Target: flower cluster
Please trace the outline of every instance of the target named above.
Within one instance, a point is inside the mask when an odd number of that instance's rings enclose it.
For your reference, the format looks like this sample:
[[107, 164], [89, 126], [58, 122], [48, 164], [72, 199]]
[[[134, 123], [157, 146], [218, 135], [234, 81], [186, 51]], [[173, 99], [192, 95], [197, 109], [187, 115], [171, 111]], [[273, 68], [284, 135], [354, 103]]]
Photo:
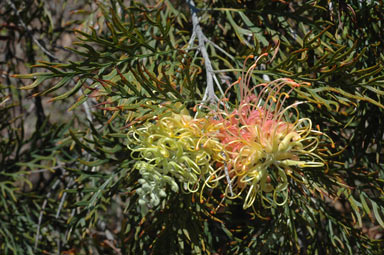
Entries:
[[[165, 196], [164, 189], [168, 183], [176, 193], [179, 189], [177, 183], [183, 184], [183, 190], [189, 192], [203, 191], [205, 187], [214, 188], [222, 183], [226, 186], [224, 195], [228, 198], [236, 198], [240, 197], [244, 199], [243, 207], [247, 208], [252, 206], [257, 198], [267, 207], [286, 204], [289, 196], [288, 182], [290, 177], [295, 178], [306, 178], [301, 174], [294, 174], [307, 167], [325, 167], [325, 162], [317, 152], [319, 143], [319, 136], [324, 134], [312, 129], [312, 121], [308, 118], [300, 118], [297, 107], [304, 102], [297, 102], [284, 106], [294, 88], [308, 84], [299, 84], [290, 79], [280, 79], [249, 88], [252, 70], [256, 67], [256, 62], [233, 86], [239, 86], [241, 100], [235, 107], [229, 107], [227, 98], [220, 100], [215, 108], [210, 110], [202, 118], [193, 118], [187, 113], [182, 114], [170, 113], [160, 117], [155, 121], [149, 121], [139, 128], [132, 128], [128, 136], [132, 145], [133, 157], [137, 160], [136, 167], [140, 172], [143, 178], [140, 182], [144, 185], [138, 192], [142, 203], [157, 205], [161, 196]], [[202, 182], [204, 187], [199, 188]]]
[[289, 92], [280, 92], [284, 86], [295, 87], [300, 85], [289, 79], [281, 79], [265, 84], [261, 84], [262, 88], [258, 95], [244, 94], [243, 100], [236, 109], [230, 112], [226, 110], [216, 110], [212, 112], [212, 121], [217, 123], [220, 128], [216, 136], [224, 146], [224, 150], [227, 155], [227, 171], [221, 171], [220, 177], [230, 176], [230, 180], [227, 184], [226, 196], [234, 198], [245, 192], [244, 208], [251, 207], [258, 196], [266, 206], [284, 205], [288, 198], [288, 180], [287, 175], [291, 175], [294, 170], [306, 167], [321, 167], [325, 165], [323, 160], [316, 152], [319, 142], [320, 131], [312, 130], [312, 121], [308, 118], [300, 118], [296, 106], [302, 102], [295, 103], [283, 108], [283, 104], [289, 96]]
[[139, 170], [142, 177], [139, 181], [141, 187], [136, 191], [140, 198], [139, 203], [144, 207], [152, 207], [158, 205], [161, 198], [166, 196], [165, 190], [168, 184], [175, 193], [180, 190], [178, 183], [183, 184], [182, 190], [188, 192], [195, 192], [199, 190], [201, 181], [204, 176], [208, 176], [215, 170], [212, 166], [213, 162], [220, 161], [218, 152], [223, 151], [223, 145], [219, 143], [218, 139], [212, 139], [208, 134], [215, 131], [210, 129], [215, 128], [208, 124], [209, 119], [194, 119], [190, 116], [186, 114], [180, 114], [173, 113], [158, 117], [158, 121], [152, 122], [149, 121], [140, 127], [135, 129], [133, 126], [128, 134], [129, 146], [132, 151], [132, 158], [136, 160], [135, 168]]

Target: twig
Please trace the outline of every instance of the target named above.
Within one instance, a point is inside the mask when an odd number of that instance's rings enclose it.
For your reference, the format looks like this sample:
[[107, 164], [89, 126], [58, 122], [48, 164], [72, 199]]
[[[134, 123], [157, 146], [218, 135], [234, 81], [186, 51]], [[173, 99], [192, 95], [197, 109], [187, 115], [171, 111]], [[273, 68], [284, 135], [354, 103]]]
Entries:
[[[87, 99], [82, 105], [84, 109], [86, 114], [87, 120], [91, 123], [93, 122], [93, 118], [91, 113], [89, 105]], [[91, 82], [91, 80], [87, 79], [87, 83], [90, 84]], [[83, 90], [81, 90], [82, 94], [82, 95], [87, 96], [85, 95]]]
[[196, 33], [194, 30], [193, 32], [190, 39], [187, 44], [187, 46], [185, 50], [186, 52], [193, 47], [195, 38], [196, 38]]
[[53, 59], [58, 60], [59, 60], [58, 58], [51, 53], [42, 45], [40, 43], [33, 35], [33, 34], [31, 31], [24, 22], [21, 16], [20, 15], [20, 11], [18, 10], [17, 9], [13, 2], [12, 2], [9, 0], [7, 0], [8, 5], [14, 10], [19, 22], [24, 29], [27, 33], [41, 50], [48, 56]]
[[217, 75], [213, 75], [213, 78], [219, 90], [222, 95], [226, 95], [225, 94], [220, 85], [219, 81], [216, 76]]
[[[90, 123], [93, 123], [93, 119], [89, 104], [88, 103], [87, 99], [82, 105], [85, 111], [87, 119]], [[99, 167], [92, 166], [91, 172], [93, 172], [97, 171]], [[88, 154], [87, 157], [88, 160], [90, 160], [92, 155]], [[87, 81], [89, 85], [91, 81], [91, 80], [89, 78]], [[84, 92], [81, 88], [81, 93], [85, 96]], [[94, 139], [95, 139], [93, 135], [91, 133], [91, 137]]]
[[[60, 201], [58, 209], [55, 218], [56, 216], [56, 220], [59, 217], [60, 213], [66, 198], [67, 194], [67, 192], [64, 192]], [[67, 189], [71, 187], [74, 183], [74, 181], [73, 177], [71, 177], [65, 189]]]
[[60, 182], [60, 180], [57, 180], [53, 185], [51, 189], [48, 193], [45, 199], [41, 208], [40, 215], [39, 214], [38, 224], [36, 232], [34, 248], [35, 252], [38, 246], [38, 242], [40, 235], [40, 229], [42, 221], [44, 211], [47, 204], [48, 200], [50, 197], [52, 193], [52, 192]]
[[35, 173], [45, 172], [48, 171], [52, 172], [52, 170], [56, 170], [61, 168], [65, 165], [64, 164], [60, 164], [54, 167], [49, 168], [45, 168], [34, 170], [28, 171], [28, 174]]
[[[193, 0], [185, 0], [190, 7], [192, 17], [193, 31], [192, 35], [197, 34], [199, 49], [203, 58], [206, 71], [207, 86], [203, 98], [203, 102], [213, 103], [219, 100], [216, 95], [214, 90], [214, 86], [213, 79], [218, 80], [215, 76], [209, 56], [206, 47], [206, 43], [209, 42], [202, 30], [199, 24], [199, 19], [197, 15], [197, 9], [195, 4]], [[216, 84], [221, 92], [222, 90], [218, 81]]]
[[226, 157], [224, 152], [221, 152], [221, 154], [224, 158], [224, 168], [226, 179], [228, 183], [230, 192], [232, 197], [234, 196], [233, 192], [232, 183], [229, 175], [228, 168], [226, 161]]
[[236, 59], [222, 48], [213, 42], [214, 41], [209, 40], [205, 35], [204, 37], [206, 42], [210, 44], [216, 48], [218, 50], [233, 60], [234, 60]]

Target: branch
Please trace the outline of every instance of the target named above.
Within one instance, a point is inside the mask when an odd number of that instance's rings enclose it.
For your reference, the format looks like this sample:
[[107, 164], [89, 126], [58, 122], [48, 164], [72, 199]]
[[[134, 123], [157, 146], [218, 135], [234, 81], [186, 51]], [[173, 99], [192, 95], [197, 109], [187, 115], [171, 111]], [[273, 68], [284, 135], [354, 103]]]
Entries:
[[36, 251], [38, 246], [38, 242], [40, 237], [40, 229], [42, 221], [44, 211], [48, 201], [52, 194], [52, 191], [59, 185], [60, 181], [61, 180], [56, 180], [56, 181], [52, 186], [51, 190], [48, 193], [44, 201], [43, 202], [40, 212], [38, 220], [38, 224], [35, 237], [34, 250]]
[[197, 9], [193, 0], [185, 0], [190, 7], [192, 17], [193, 31], [193, 35], [197, 35], [199, 48], [203, 58], [206, 71], [207, 86], [203, 97], [203, 101], [213, 103], [219, 100], [215, 94], [213, 81], [215, 80], [218, 87], [221, 92], [222, 90], [218, 81], [214, 73], [212, 66], [206, 47], [206, 43], [210, 43], [204, 34], [199, 24], [199, 19], [197, 15]]

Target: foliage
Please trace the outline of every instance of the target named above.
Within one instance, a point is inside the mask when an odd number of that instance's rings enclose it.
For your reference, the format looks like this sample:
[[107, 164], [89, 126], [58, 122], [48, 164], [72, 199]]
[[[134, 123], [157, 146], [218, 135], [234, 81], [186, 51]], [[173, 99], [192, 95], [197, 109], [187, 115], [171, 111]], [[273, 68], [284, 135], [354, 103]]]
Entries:
[[[22, 1], [5, 1], [0, 7], [2, 26], [0, 40], [4, 52], [0, 99], [1, 122], [0, 157], [1, 219], [0, 250], [6, 254], [32, 254], [53, 253], [76, 254], [214, 254], [340, 254], [349, 253], [380, 254], [383, 249], [384, 206], [382, 184], [384, 179], [383, 158], [383, 84], [383, 5], [381, 1], [221, 1], [154, 1], [150, 3], [99, 0], [95, 6], [92, 1], [56, 2], [64, 11], [56, 14], [45, 1], [32, 1], [25, 6]], [[68, 51], [61, 47], [62, 38], [73, 36], [72, 27], [77, 38]], [[24, 49], [22, 57], [30, 64], [22, 67], [17, 50]], [[69, 19], [70, 10], [76, 10], [77, 18]], [[33, 80], [26, 86], [22, 79]]]

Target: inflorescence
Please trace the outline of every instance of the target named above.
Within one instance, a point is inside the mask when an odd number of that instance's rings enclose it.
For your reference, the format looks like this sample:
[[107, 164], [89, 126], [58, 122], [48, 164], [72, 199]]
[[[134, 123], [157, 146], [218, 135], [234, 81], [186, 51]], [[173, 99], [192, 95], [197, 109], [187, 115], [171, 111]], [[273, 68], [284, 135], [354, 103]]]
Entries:
[[319, 131], [312, 129], [312, 121], [308, 118], [300, 118], [297, 107], [305, 102], [297, 102], [284, 106], [294, 88], [309, 85], [305, 83], [300, 84], [290, 79], [284, 78], [250, 87], [251, 75], [260, 57], [227, 91], [234, 86], [239, 86], [241, 101], [234, 107], [230, 107], [228, 98], [221, 99], [214, 108], [209, 108], [203, 117], [192, 118], [187, 111], [180, 113], [168, 113], [158, 117], [157, 120], [149, 120], [139, 127], [132, 127], [128, 134], [129, 143], [133, 158], [137, 160], [135, 168], [139, 170], [142, 177], [139, 181], [141, 187], [136, 191], [139, 196], [139, 203], [143, 206], [153, 207], [158, 205], [162, 197], [166, 196], [167, 184], [175, 193], [180, 190], [191, 193], [200, 192], [202, 201], [204, 188], [213, 189], [221, 185], [225, 186], [223, 193], [224, 197], [232, 199], [243, 198], [243, 208], [250, 208], [258, 198], [264, 207], [282, 206], [289, 200], [289, 178], [302, 183], [308, 183], [300, 169], [326, 167], [326, 163], [318, 151], [320, 135], [326, 135]]

